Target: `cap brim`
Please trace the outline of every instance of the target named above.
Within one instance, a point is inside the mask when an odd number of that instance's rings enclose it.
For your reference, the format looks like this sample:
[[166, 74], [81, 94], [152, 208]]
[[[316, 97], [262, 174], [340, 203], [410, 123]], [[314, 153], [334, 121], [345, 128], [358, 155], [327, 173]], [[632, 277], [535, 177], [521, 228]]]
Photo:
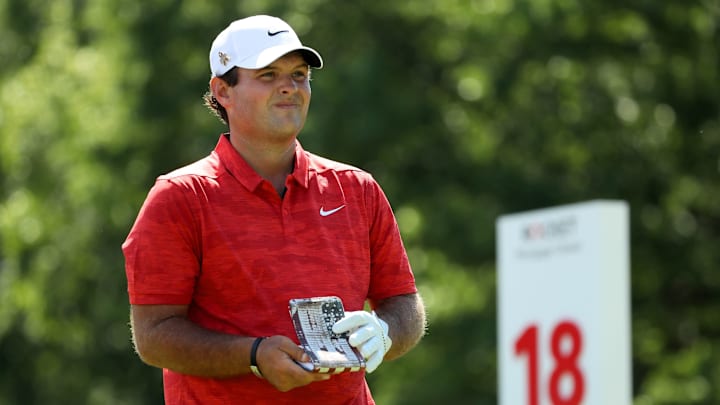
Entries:
[[263, 50], [263, 51], [258, 54], [247, 58], [235, 64], [235, 66], [248, 69], [259, 69], [268, 66], [276, 60], [285, 55], [292, 52], [297, 51], [301, 52], [305, 60], [311, 67], [319, 69], [323, 67], [323, 61], [318, 52], [311, 48], [303, 46], [299, 47], [295, 45], [280, 45]]

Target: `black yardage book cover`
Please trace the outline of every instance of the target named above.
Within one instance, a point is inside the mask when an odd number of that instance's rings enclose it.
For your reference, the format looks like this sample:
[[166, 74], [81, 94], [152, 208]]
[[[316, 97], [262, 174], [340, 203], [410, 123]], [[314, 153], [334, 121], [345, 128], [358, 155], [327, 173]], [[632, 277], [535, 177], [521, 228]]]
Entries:
[[294, 299], [289, 300], [290, 315], [301, 346], [308, 354], [311, 359], [310, 363], [301, 365], [308, 370], [321, 373], [339, 373], [347, 371], [352, 372], [359, 371], [365, 367], [365, 362], [361, 354], [348, 343], [348, 333], [337, 334], [332, 331], [333, 324], [344, 317], [344, 310], [342, 302], [339, 297], [329, 296], [321, 297]]

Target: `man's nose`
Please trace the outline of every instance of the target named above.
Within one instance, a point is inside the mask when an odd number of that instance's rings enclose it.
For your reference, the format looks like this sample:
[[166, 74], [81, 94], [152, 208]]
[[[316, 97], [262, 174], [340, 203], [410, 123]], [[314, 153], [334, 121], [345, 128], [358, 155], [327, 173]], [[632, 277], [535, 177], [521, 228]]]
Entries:
[[282, 78], [280, 87], [280, 91], [284, 94], [289, 94], [294, 92], [297, 91], [298, 87], [298, 83], [295, 81], [291, 75], [287, 75]]

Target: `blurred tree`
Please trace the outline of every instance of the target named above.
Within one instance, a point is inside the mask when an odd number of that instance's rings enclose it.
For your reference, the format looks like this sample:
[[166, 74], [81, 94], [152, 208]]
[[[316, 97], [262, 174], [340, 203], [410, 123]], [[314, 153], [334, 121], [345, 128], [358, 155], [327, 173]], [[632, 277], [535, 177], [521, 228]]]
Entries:
[[5, 0], [0, 5], [0, 181], [0, 405], [20, 403], [150, 404], [162, 402], [160, 372], [142, 364], [132, 352], [127, 324], [128, 307], [120, 246], [154, 177], [203, 156], [211, 150], [223, 127], [200, 103], [209, 78], [206, 56], [214, 35], [235, 17], [259, 13], [275, 14], [291, 22], [305, 42], [322, 52], [327, 67], [314, 73], [314, 101], [301, 141], [307, 149], [365, 168], [379, 178], [395, 208], [420, 287], [429, 307], [431, 331], [417, 350], [368, 377], [381, 404], [496, 404], [494, 221], [500, 214], [596, 198], [627, 199], [632, 217], [633, 353], [635, 404], [712, 404], [720, 402], [720, 274], [716, 270], [720, 224], [720, 7], [713, 1], [630, 2], [421, 0], [406, 2], [300, 0], [290, 3], [277, 0], [214, 3], [176, 0], [135, 1]]

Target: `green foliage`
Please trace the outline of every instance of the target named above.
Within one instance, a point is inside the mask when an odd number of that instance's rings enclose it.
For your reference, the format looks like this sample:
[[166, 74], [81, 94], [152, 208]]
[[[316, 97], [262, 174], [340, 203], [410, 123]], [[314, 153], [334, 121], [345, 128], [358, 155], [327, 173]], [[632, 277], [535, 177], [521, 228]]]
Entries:
[[132, 351], [127, 324], [128, 307], [120, 246], [155, 176], [208, 154], [224, 127], [201, 106], [209, 75], [206, 55], [214, 35], [233, 18], [262, 12], [287, 18], [306, 43], [322, 52], [327, 67], [314, 73], [312, 112], [301, 139], [306, 149], [365, 168], [379, 179], [395, 208], [430, 318], [430, 333], [415, 351], [368, 377], [380, 404], [496, 404], [495, 220], [500, 214], [597, 198], [621, 198], [631, 205], [634, 396], [636, 404], [712, 404], [720, 402], [720, 273], [716, 271], [720, 233], [720, 7], [712, 0], [651, 2], [580, 2], [572, 0], [421, 0], [409, 2], [343, 2], [330, 0], [218, 2], [168, 0], [138, 1], [2, 0], [0, 4], [0, 185], [0, 404], [43, 403], [133, 404], [162, 402], [160, 372], [142, 364]]

